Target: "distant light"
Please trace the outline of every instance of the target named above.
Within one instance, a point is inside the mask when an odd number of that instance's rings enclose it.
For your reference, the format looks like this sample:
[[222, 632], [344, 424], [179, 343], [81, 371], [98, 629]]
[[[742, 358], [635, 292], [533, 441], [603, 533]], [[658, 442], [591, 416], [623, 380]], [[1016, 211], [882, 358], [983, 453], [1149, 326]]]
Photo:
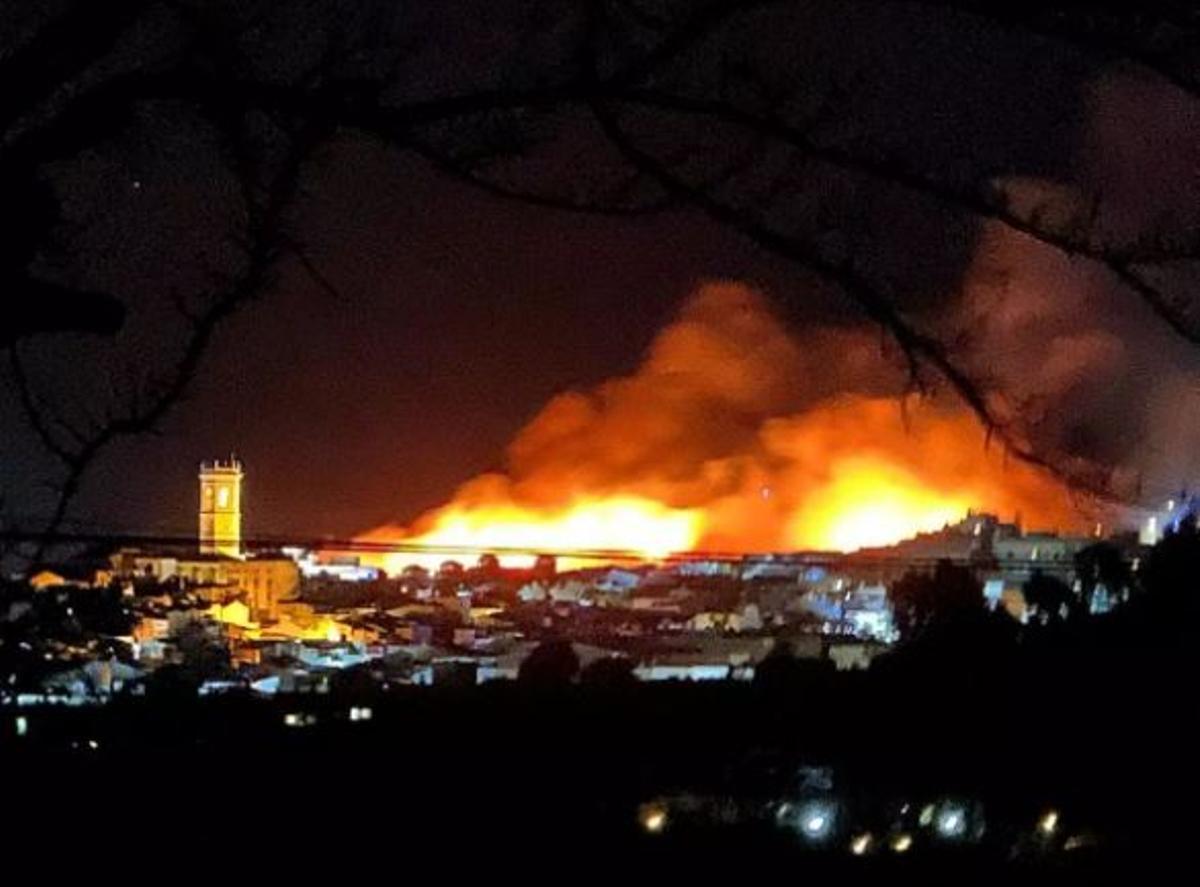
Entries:
[[935, 806], [932, 804], [928, 804], [922, 808], [918, 821], [921, 826], [928, 826], [932, 823], [935, 811]]
[[28, 732], [28, 719], [24, 716], [17, 716], [15, 720], [15, 725], [16, 735], [20, 737], [26, 736]]
[[354, 722], [365, 721], [371, 720], [373, 713], [372, 708], [363, 706], [364, 707], [351, 707], [349, 711], [349, 719]]
[[99, 743], [94, 739], [89, 739], [87, 744], [90, 749], [95, 750], [99, 748]]
[[890, 845], [893, 852], [900, 853], [905, 853], [911, 848], [913, 841], [912, 836], [907, 833], [898, 833], [891, 838]]
[[763, 486], [760, 492], [762, 500], [768, 500], [772, 494], [772, 489], [768, 486]]
[[[828, 801], [812, 801], [803, 805], [792, 820], [793, 824], [798, 826], [805, 838], [814, 841], [823, 841], [831, 835], [834, 829], [836, 814], [836, 806]], [[787, 804], [779, 810], [784, 817], [791, 809]]]
[[871, 846], [872, 838], [868, 832], [855, 837], [850, 844], [851, 853], [856, 856], [861, 856], [867, 853]]
[[936, 827], [938, 834], [945, 838], [959, 838], [966, 832], [967, 818], [964, 811], [958, 807], [948, 807], [941, 810], [937, 818]]
[[663, 831], [667, 823], [667, 811], [663, 806], [655, 804], [642, 806], [639, 812], [639, 821], [644, 831], [651, 834], [657, 834]]
[[1037, 828], [1042, 835], [1051, 836], [1057, 829], [1059, 819], [1059, 815], [1057, 811], [1049, 810], [1039, 819]]
[[1070, 836], [1064, 843], [1063, 849], [1069, 851], [1084, 849], [1095, 847], [1099, 843], [1095, 835], [1087, 833]]

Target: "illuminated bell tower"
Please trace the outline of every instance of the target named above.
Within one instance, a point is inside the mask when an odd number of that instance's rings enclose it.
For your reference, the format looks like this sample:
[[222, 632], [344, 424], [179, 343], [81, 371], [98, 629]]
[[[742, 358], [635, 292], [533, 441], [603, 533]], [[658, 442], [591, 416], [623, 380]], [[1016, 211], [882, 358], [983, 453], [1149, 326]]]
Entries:
[[226, 462], [218, 461], [201, 463], [199, 474], [200, 490], [199, 533], [199, 549], [202, 554], [219, 554], [237, 558], [241, 558], [241, 487], [243, 476], [242, 465], [235, 457]]

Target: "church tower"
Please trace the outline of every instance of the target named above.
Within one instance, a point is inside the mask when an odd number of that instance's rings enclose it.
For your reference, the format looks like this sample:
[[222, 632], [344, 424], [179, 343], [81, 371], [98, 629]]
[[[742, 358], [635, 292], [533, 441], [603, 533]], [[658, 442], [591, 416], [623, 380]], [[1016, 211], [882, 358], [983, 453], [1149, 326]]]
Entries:
[[202, 554], [219, 554], [237, 558], [241, 558], [241, 488], [243, 476], [242, 465], [235, 457], [226, 462], [218, 461], [201, 463], [199, 474], [200, 490], [199, 533], [199, 549]]

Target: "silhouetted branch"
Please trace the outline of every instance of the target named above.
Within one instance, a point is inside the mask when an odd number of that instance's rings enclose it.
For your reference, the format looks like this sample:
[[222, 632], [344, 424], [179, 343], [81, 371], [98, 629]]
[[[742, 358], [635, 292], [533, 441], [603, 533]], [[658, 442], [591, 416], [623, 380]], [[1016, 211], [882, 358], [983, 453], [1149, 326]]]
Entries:
[[[920, 366], [928, 365], [947, 381], [960, 399], [975, 413], [988, 435], [1000, 439], [1008, 451], [1021, 460], [1056, 474], [1062, 474], [1062, 468], [1033, 450], [996, 414], [977, 381], [951, 358], [941, 341], [916, 329], [854, 266], [852, 259], [834, 261], [810, 243], [788, 236], [754, 220], [679, 176], [650, 153], [640, 148], [624, 129], [615, 113], [602, 102], [592, 103], [592, 111], [605, 135], [633, 166], [657, 182], [662, 188], [701, 210], [715, 221], [743, 235], [759, 246], [809, 269], [838, 287], [895, 340], [909, 362], [911, 381], [918, 382]], [[1106, 487], [1094, 478], [1072, 478], [1078, 483], [1086, 483], [1096, 494], [1106, 494]]]
[[[280, 229], [285, 212], [297, 188], [302, 165], [319, 139], [311, 127], [298, 136], [281, 162], [262, 199], [248, 209], [245, 265], [203, 309], [192, 315], [187, 340], [172, 368], [151, 390], [131, 393], [121, 413], [113, 411], [86, 429], [72, 428], [73, 444], [65, 444], [51, 432], [46, 412], [34, 397], [16, 347], [11, 350], [11, 364], [23, 408], [32, 427], [47, 450], [57, 458], [65, 473], [56, 485], [57, 499], [42, 532], [50, 536], [60, 528], [71, 504], [78, 493], [84, 475], [100, 454], [119, 439], [153, 432], [172, 407], [184, 398], [219, 326], [247, 302], [263, 293], [280, 252]], [[44, 553], [40, 545], [30, 559], [37, 561]]]
[[[779, 119], [746, 111], [727, 103], [647, 91], [634, 91], [616, 96], [623, 100], [654, 109], [701, 115], [735, 125], [783, 143], [828, 165], [927, 195], [961, 211], [996, 222], [1051, 247], [1069, 257], [1082, 257], [1105, 266], [1118, 280], [1138, 295], [1173, 331], [1192, 344], [1200, 345], [1200, 321], [1188, 319], [1180, 308], [1138, 268], [1152, 263], [1153, 252], [1144, 247], [1130, 249], [1094, 243], [1088, 227], [1077, 233], [1068, 226], [1056, 227], [1015, 211], [1003, 191], [994, 187], [985, 190], [954, 184], [916, 168], [896, 157], [870, 156], [833, 145], [818, 144], [807, 133]], [[1200, 260], [1200, 248], [1190, 254], [1182, 248], [1162, 251], [1156, 261]]]
[[135, 21], [153, 5], [152, 0], [112, 0], [99, 4], [83, 0], [71, 4], [39, 29], [22, 45], [0, 62], [0, 81], [7, 85], [0, 97], [0, 132], [69, 83], [112, 49]]
[[605, 215], [621, 217], [633, 217], [651, 214], [669, 209], [673, 202], [669, 199], [646, 202], [640, 205], [626, 206], [614, 205], [602, 198], [591, 200], [574, 200], [511, 187], [487, 177], [458, 162], [449, 155], [433, 148], [421, 140], [409, 136], [405, 145], [440, 171], [456, 179], [493, 196], [547, 209], [591, 215]]
[[[73, 448], [61, 444], [54, 433], [50, 430], [49, 419], [33, 391], [32, 386], [19, 352], [19, 343], [14, 342], [9, 347], [10, 368], [14, 386], [20, 403], [29, 424], [44, 448], [51, 454], [64, 463], [69, 462], [73, 456]], [[82, 441], [76, 440], [75, 445], [79, 445]]]
[[1140, 67], [1195, 98], [1200, 98], [1200, 81], [1173, 66], [1165, 56], [1135, 42], [1140, 35], [1137, 26], [1143, 22], [1150, 26], [1168, 24], [1180, 30], [1189, 29], [1194, 37], [1200, 29], [1193, 7], [1191, 17], [1181, 16], [1178, 6], [1161, 3], [1132, 3], [1125, 9], [1115, 9], [1113, 5], [1082, 2], [1021, 3], [998, 0], [882, 0], [889, 3], [913, 4], [939, 10], [950, 10], [1010, 29], [1023, 32], [1068, 45], [1108, 61], [1126, 61]]
[[280, 233], [281, 241], [314, 283], [329, 296], [338, 299], [342, 299], [342, 294], [335, 285], [313, 260], [309, 254], [307, 248], [300, 242], [286, 233]]

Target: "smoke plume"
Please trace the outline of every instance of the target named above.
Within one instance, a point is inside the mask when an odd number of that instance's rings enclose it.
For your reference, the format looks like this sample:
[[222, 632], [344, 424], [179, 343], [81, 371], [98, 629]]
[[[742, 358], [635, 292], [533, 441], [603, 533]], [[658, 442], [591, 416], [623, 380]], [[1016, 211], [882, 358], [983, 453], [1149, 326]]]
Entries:
[[412, 538], [444, 544], [541, 548], [626, 548], [649, 552], [688, 549], [743, 551], [857, 547], [889, 543], [963, 517], [969, 508], [987, 510], [1039, 527], [1077, 528], [1087, 523], [1065, 486], [988, 444], [973, 415], [956, 406], [901, 395], [899, 375], [883, 372], [878, 334], [830, 327], [789, 330], [761, 293], [735, 282], [702, 285], [683, 305], [676, 320], [658, 335], [633, 374], [555, 397], [518, 434], [508, 447], [506, 471], [478, 476], [461, 486], [449, 504], [423, 515], [409, 527], [385, 527], [372, 534], [378, 538]]

